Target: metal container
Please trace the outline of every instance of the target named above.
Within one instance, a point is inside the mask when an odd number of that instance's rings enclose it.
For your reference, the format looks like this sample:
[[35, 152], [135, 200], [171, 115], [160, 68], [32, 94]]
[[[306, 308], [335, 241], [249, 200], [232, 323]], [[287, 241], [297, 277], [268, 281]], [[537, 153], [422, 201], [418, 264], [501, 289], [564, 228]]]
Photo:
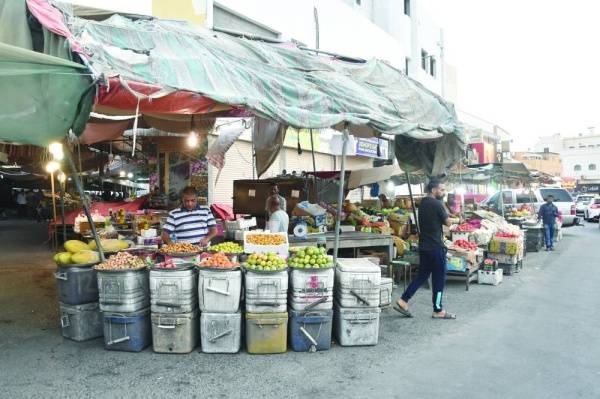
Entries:
[[199, 273], [198, 292], [199, 304], [201, 312], [218, 313], [236, 313], [239, 309], [241, 296], [242, 276], [240, 270], [205, 270], [201, 269]]
[[191, 264], [175, 269], [152, 269], [149, 274], [149, 284], [151, 309], [152, 313], [189, 313], [198, 307], [197, 290], [197, 270]]
[[290, 289], [299, 293], [306, 293], [325, 292], [332, 291], [334, 286], [334, 271], [333, 267], [328, 269], [310, 269], [306, 270], [300, 269], [292, 269], [290, 276]]
[[247, 312], [256, 313], [279, 313], [287, 311], [288, 279], [288, 275], [286, 270], [274, 273], [259, 273], [247, 271], [245, 275], [245, 290], [246, 308]]
[[381, 310], [379, 307], [373, 308], [346, 308], [340, 307], [338, 303], [334, 303], [334, 329], [336, 338], [339, 344], [343, 346], [359, 346], [374, 345], [378, 344], [380, 314]]
[[148, 307], [137, 312], [125, 313], [103, 312], [105, 349], [110, 350], [137, 352], [141, 351], [152, 343], [152, 329], [150, 315], [150, 308]]
[[90, 265], [85, 267], [59, 267], [55, 273], [57, 288], [59, 302], [66, 304], [73, 305], [85, 304], [98, 301], [99, 296], [98, 292], [97, 273]]
[[380, 294], [381, 272], [380, 268], [371, 262], [363, 258], [338, 258], [338, 263], [336, 269], [336, 281], [337, 287], [335, 296], [342, 307], [378, 307], [380, 302]]
[[248, 353], [253, 354], [266, 354], [283, 353], [287, 351], [287, 336], [288, 314], [287, 312], [280, 313], [246, 313], [246, 344]]
[[198, 311], [197, 309], [192, 312], [181, 314], [163, 314], [151, 313], [152, 327], [152, 340], [154, 352], [161, 353], [189, 353], [197, 346], [199, 332]]
[[126, 270], [112, 271], [99, 270], [97, 274], [98, 282], [100, 308], [102, 311], [128, 313], [138, 311], [150, 306], [148, 269], [139, 269], [137, 270]]
[[60, 318], [61, 332], [63, 337], [76, 341], [83, 341], [92, 339], [102, 337], [103, 333], [102, 315], [100, 311], [98, 302], [94, 302], [76, 305], [69, 305], [60, 302]]
[[202, 313], [200, 318], [201, 342], [202, 352], [207, 353], [237, 353], [241, 345], [241, 312], [231, 314], [219, 313]]
[[393, 282], [392, 278], [382, 277], [380, 285], [380, 302], [379, 307], [385, 307], [390, 306], [392, 302], [393, 286]]
[[323, 293], [325, 292], [315, 293], [298, 293], [294, 292], [290, 292], [289, 298], [289, 304], [291, 308], [298, 311], [319, 310], [328, 310], [333, 308], [333, 292]]
[[293, 350], [302, 352], [328, 350], [331, 346], [331, 339], [333, 310], [309, 311], [298, 311], [290, 310], [290, 324], [289, 329], [290, 345]]

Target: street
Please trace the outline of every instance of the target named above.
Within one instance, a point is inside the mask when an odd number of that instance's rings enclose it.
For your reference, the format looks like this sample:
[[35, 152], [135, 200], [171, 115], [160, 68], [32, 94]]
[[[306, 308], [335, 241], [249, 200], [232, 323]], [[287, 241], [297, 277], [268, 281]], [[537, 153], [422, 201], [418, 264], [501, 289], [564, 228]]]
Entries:
[[102, 339], [79, 343], [64, 339], [60, 336], [51, 254], [41, 243], [45, 238], [43, 227], [35, 222], [0, 221], [0, 383], [3, 397], [17, 398], [26, 397], [156, 397], [261, 398], [332, 397], [361, 398], [370, 397], [393, 398], [600, 398], [600, 339], [596, 309], [600, 282], [597, 253], [600, 241], [598, 223], [565, 229], [563, 238], [555, 252], [527, 253], [522, 271], [496, 287], [473, 284], [468, 293], [460, 282], [449, 282], [445, 302], [447, 309], [458, 314], [457, 321], [431, 320], [430, 291], [421, 288], [411, 303], [414, 319], [404, 319], [391, 309], [382, 311], [379, 346], [371, 347], [333, 347], [330, 351], [315, 353], [287, 353], [282, 355], [252, 356], [244, 352], [234, 355], [205, 355], [196, 350], [188, 355], [154, 354], [150, 347], [141, 353], [104, 351]]

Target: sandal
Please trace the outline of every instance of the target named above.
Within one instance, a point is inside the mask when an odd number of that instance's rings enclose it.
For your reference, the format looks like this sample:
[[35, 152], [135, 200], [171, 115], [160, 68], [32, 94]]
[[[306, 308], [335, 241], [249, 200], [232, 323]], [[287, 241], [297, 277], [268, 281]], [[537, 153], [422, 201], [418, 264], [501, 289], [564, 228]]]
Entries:
[[445, 311], [444, 316], [432, 316], [433, 319], [451, 320], [455, 320], [457, 318], [456, 314], [448, 313], [450, 312], [446, 312]]
[[396, 303], [393, 307], [393, 309], [405, 316], [405, 317], [412, 318], [413, 316], [409, 310], [406, 310], [402, 308]]

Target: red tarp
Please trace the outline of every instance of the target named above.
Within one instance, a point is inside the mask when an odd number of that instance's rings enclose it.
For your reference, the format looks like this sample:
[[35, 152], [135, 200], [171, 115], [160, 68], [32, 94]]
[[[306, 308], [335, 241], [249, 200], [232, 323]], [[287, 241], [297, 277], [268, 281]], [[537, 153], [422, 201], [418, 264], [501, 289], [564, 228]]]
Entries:
[[[149, 196], [145, 195], [130, 202], [95, 202], [91, 204], [90, 211], [93, 215], [96, 211], [103, 216], [108, 216], [110, 208], [114, 213], [120, 209], [123, 209], [124, 211], [133, 213], [135, 211], [143, 209], [148, 204]], [[65, 214], [65, 224], [69, 225], [73, 225], [76, 217], [80, 214], [83, 214], [83, 209], [78, 209]], [[59, 214], [55, 222], [58, 225], [62, 224], [62, 219]]]
[[84, 52], [81, 46], [76, 40], [70, 31], [64, 23], [62, 14], [58, 9], [54, 7], [46, 0], [27, 0], [27, 6], [29, 10], [46, 29], [56, 34], [67, 38], [72, 50], [83, 54]]

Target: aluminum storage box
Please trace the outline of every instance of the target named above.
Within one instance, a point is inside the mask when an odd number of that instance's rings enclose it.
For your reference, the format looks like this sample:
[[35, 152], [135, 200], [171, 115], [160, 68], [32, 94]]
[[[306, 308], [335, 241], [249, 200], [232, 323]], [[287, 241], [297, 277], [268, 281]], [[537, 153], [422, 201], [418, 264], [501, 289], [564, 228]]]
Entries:
[[92, 302], [87, 304], [71, 305], [60, 303], [60, 318], [61, 332], [63, 337], [76, 341], [85, 341], [103, 336], [103, 328], [102, 315], [100, 311], [98, 302]]
[[373, 308], [348, 308], [340, 307], [338, 303], [334, 303], [334, 329], [337, 342], [343, 346], [361, 346], [374, 345], [378, 344], [380, 314], [381, 310], [379, 307]]
[[380, 302], [380, 294], [381, 272], [380, 268], [369, 260], [362, 258], [338, 258], [335, 274], [336, 286], [336, 298], [342, 307], [378, 307]]
[[266, 354], [283, 353], [287, 351], [287, 337], [288, 315], [287, 311], [279, 313], [246, 313], [246, 344], [248, 353], [255, 354]]
[[105, 349], [110, 350], [134, 352], [140, 352], [152, 343], [152, 330], [150, 314], [150, 307], [135, 312], [127, 313], [103, 312], [104, 334]]
[[385, 307], [390, 306], [392, 302], [393, 286], [393, 282], [392, 278], [382, 277], [380, 285], [380, 302], [379, 307]]
[[241, 344], [241, 328], [242, 316], [240, 312], [230, 314], [220, 313], [202, 313], [200, 318], [201, 340], [201, 344], [202, 352], [207, 353], [236, 353], [240, 350]]
[[97, 274], [98, 278], [98, 283], [100, 308], [102, 311], [128, 313], [138, 311], [150, 306], [148, 269], [131, 270], [112, 271], [99, 270]]
[[272, 273], [264, 273], [249, 271], [245, 272], [245, 288], [246, 310], [252, 313], [274, 313], [286, 312], [287, 308], [288, 282], [288, 276], [287, 269]]
[[198, 307], [197, 291], [198, 277], [198, 272], [192, 264], [174, 269], [154, 269], [150, 270], [149, 279], [151, 311], [154, 313], [189, 313]]
[[159, 353], [190, 353], [197, 346], [199, 333], [198, 309], [191, 312], [182, 314], [165, 314], [151, 313], [153, 351]]
[[198, 292], [200, 309], [202, 312], [217, 313], [234, 313], [238, 311], [240, 306], [242, 279], [241, 270], [222, 270], [201, 270], [199, 274]]
[[99, 295], [98, 290], [97, 273], [91, 265], [84, 267], [59, 267], [55, 273], [55, 277], [57, 286], [57, 290], [59, 302], [71, 305], [85, 304], [98, 301]]

